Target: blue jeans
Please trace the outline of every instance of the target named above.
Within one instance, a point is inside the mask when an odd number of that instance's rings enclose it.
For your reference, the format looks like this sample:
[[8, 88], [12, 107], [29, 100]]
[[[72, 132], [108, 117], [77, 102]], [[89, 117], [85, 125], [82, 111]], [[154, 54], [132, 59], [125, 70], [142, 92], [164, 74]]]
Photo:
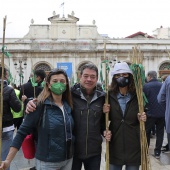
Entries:
[[[122, 170], [123, 165], [115, 165], [111, 164], [108, 166], [110, 166], [109, 170]], [[139, 166], [130, 166], [126, 165], [126, 170], [139, 170]]]
[[80, 159], [75, 156], [73, 158], [73, 163], [72, 170], [81, 170], [82, 166], [83, 163], [84, 165], [84, 169], [87, 170], [100, 170], [101, 156], [101, 154], [99, 155], [85, 159]]
[[58, 170], [71, 170], [73, 158], [67, 160], [66, 161], [58, 162], [47, 162], [41, 161], [37, 159], [36, 160], [36, 169], [39, 170], [55, 170], [53, 169]]
[[[13, 135], [14, 131], [12, 130], [13, 131], [3, 132], [2, 135], [2, 160], [3, 162], [6, 158], [8, 154], [10, 147], [11, 144], [13, 139]], [[10, 170], [10, 166], [9, 168], [6, 170]]]

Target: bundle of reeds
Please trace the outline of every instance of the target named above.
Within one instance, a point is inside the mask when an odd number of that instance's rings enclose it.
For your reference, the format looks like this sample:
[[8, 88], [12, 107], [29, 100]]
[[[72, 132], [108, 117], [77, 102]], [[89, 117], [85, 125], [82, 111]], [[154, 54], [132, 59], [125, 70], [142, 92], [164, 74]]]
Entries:
[[[108, 64], [108, 60], [106, 60], [106, 42], [104, 42], [104, 55], [105, 63], [104, 61], [105, 65], [105, 70], [104, 68], [105, 72], [105, 90], [106, 94], [105, 99], [105, 103], [108, 104], [108, 84], [109, 84], [108, 80], [109, 68]], [[108, 170], [109, 170], [109, 141], [106, 140], [106, 165], [105, 169]], [[106, 129], [106, 133], [109, 129], [109, 113], [105, 113], [105, 119]]]
[[[143, 113], [144, 111], [145, 99], [143, 91], [143, 86], [145, 81], [145, 77], [144, 68], [142, 65], [143, 57], [143, 55], [139, 48], [135, 47], [132, 48], [133, 53], [132, 51], [131, 62], [132, 62], [131, 66], [130, 66], [133, 73], [134, 80], [135, 84], [137, 97], [138, 99], [139, 113]], [[141, 170], [151, 170], [150, 158], [149, 156], [147, 140], [145, 128], [145, 123], [142, 121], [140, 121], [140, 132], [141, 150]]]

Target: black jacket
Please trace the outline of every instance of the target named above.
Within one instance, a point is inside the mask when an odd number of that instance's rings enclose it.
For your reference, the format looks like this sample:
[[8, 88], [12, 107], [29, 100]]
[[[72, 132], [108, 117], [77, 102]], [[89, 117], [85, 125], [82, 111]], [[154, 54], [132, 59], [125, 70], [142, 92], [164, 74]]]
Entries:
[[73, 110], [73, 117], [75, 124], [74, 132], [75, 138], [75, 154], [78, 158], [83, 159], [87, 158], [101, 154], [101, 150], [102, 138], [101, 133], [104, 127], [103, 128], [105, 121], [104, 119], [103, 108], [105, 97], [105, 93], [101, 91], [97, 90], [94, 91], [94, 95], [90, 103], [88, 103], [80, 89], [80, 85], [76, 85], [72, 87]]
[[131, 98], [127, 103], [124, 115], [117, 99], [117, 95], [113, 94], [113, 92], [109, 92], [109, 97], [110, 111], [109, 115], [111, 123], [110, 124], [109, 129], [110, 129], [112, 133], [112, 137], [109, 145], [110, 163], [111, 164], [122, 165], [126, 164], [127, 165], [140, 165], [141, 161], [140, 139], [140, 125], [137, 116], [138, 112], [139, 114], [138, 102], [136, 94], [131, 94]]
[[38, 96], [41, 92], [43, 88], [43, 87], [40, 86], [40, 83], [39, 85], [35, 87], [35, 91], [34, 93], [34, 88], [31, 83], [31, 81], [28, 81], [28, 82], [22, 85], [20, 90], [20, 94], [19, 98], [21, 99], [23, 94], [24, 95], [28, 97], [27, 98], [24, 102], [24, 108], [27, 108], [25, 107], [29, 100], [34, 99], [32, 98], [38, 97]]
[[148, 101], [147, 105], [146, 103], [146, 108], [148, 108], [147, 115], [147, 116], [151, 117], [155, 117], [159, 118], [161, 117], [165, 117], [165, 107], [164, 107], [160, 104], [159, 104], [157, 100], [157, 96], [161, 88], [162, 84], [161, 82], [160, 82], [156, 79], [151, 79], [148, 83], [144, 84], [143, 90]]
[[3, 128], [6, 127], [13, 125], [13, 116], [11, 112], [11, 107], [15, 112], [19, 112], [21, 109], [21, 104], [15, 93], [14, 89], [12, 87], [8, 86], [7, 81], [4, 81], [3, 92], [3, 119], [2, 126]]

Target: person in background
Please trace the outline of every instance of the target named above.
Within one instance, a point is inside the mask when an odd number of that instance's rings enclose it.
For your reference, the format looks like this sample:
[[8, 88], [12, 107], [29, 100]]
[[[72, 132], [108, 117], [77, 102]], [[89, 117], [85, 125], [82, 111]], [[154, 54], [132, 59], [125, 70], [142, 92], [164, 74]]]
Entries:
[[109, 144], [109, 150], [110, 170], [121, 170], [124, 164], [126, 166], [126, 170], [138, 170], [141, 163], [141, 158], [140, 135], [140, 121], [146, 121], [146, 113], [139, 113], [138, 101], [133, 77], [132, 72], [127, 63], [123, 62], [121, 63], [116, 63], [112, 72], [111, 71], [112, 80], [109, 91], [109, 105], [105, 104], [103, 108], [103, 113], [109, 113], [110, 124], [109, 129], [112, 135], [111, 140]]
[[12, 84], [12, 86], [14, 89], [15, 93], [17, 97], [20, 101], [21, 105], [21, 110], [19, 112], [15, 112], [12, 108], [11, 111], [13, 115], [13, 117], [14, 127], [18, 130], [21, 124], [22, 124], [23, 118], [23, 103], [19, 98], [20, 92], [17, 88], [16, 84]]
[[169, 106], [170, 98], [170, 76], [167, 75], [163, 77], [162, 80], [162, 86], [157, 97], [158, 103], [162, 105], [164, 108], [165, 106], [165, 128], [167, 133], [168, 145], [164, 146], [163, 147], [163, 151], [161, 152], [165, 152], [169, 151], [170, 145], [170, 104]]
[[[166, 145], [162, 146], [162, 150], [160, 151], [165, 152], [169, 152], [169, 147], [168, 142]], [[164, 83], [164, 82], [168, 76], [169, 75], [163, 75], [162, 78], [162, 83]], [[168, 137], [167, 136], [167, 138], [168, 138]]]
[[37, 86], [33, 87], [31, 80], [32, 81], [33, 79], [33, 77], [31, 77], [32, 79], [31, 79], [26, 83], [21, 86], [20, 93], [20, 97], [19, 95], [20, 100], [24, 101], [24, 111], [26, 106], [26, 105], [29, 100], [34, 98], [38, 97], [38, 96], [42, 90], [44, 88], [41, 85], [41, 84], [46, 76], [46, 74], [44, 70], [35, 70], [34, 74], [35, 78], [35, 83], [37, 83]]
[[[5, 67], [4, 70], [4, 75], [2, 75], [2, 67], [0, 67], [0, 84], [1, 82], [2, 76], [4, 76], [3, 89], [3, 109], [2, 126], [2, 161], [4, 161], [9, 151], [11, 143], [12, 143], [14, 130], [13, 117], [10, 107], [11, 108], [16, 112], [19, 112], [21, 109], [21, 104], [15, 93], [14, 89], [12, 87], [8, 86], [8, 81], [7, 83], [8, 77], [8, 71]], [[9, 166], [7, 170], [10, 170], [10, 168]]]
[[163, 142], [164, 133], [165, 119], [165, 108], [159, 104], [157, 100], [157, 96], [159, 92], [162, 85], [162, 83], [157, 80], [157, 75], [156, 71], [149, 71], [147, 74], [147, 82], [149, 83], [144, 84], [143, 91], [148, 101], [148, 102], [145, 107], [148, 109], [146, 113], [147, 115], [147, 120], [145, 124], [146, 134], [147, 138], [148, 146], [150, 145], [150, 141], [151, 131], [154, 125], [155, 127], [156, 125], [156, 142], [154, 152], [155, 158], [160, 158], [162, 144]]
[[71, 95], [68, 78], [66, 72], [60, 69], [53, 69], [48, 75], [46, 81], [45, 87], [41, 93], [38, 97], [36, 102], [37, 104], [37, 108], [33, 114], [26, 114], [24, 121], [20, 127], [11, 145], [11, 147], [6, 160], [1, 163], [0, 169], [4, 169], [8, 168], [11, 162], [20, 148], [23, 141], [26, 136], [32, 132], [34, 128], [37, 128], [38, 137], [35, 156], [36, 158], [36, 170], [52, 170], [56, 169], [71, 170], [73, 153], [74, 137], [72, 133], [73, 128], [74, 124], [72, 117], [72, 104]]

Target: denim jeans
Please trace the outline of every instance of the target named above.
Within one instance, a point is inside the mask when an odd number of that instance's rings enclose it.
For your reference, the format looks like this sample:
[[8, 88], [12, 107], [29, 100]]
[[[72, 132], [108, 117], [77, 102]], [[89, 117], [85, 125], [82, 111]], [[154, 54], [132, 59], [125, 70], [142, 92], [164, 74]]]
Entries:
[[[2, 160], [3, 162], [6, 158], [8, 154], [10, 147], [11, 144], [13, 139], [13, 135], [14, 131], [12, 130], [13, 131], [3, 132], [2, 135]], [[10, 170], [10, 166], [9, 168], [6, 170]]]
[[101, 156], [101, 154], [99, 155], [85, 159], [80, 159], [75, 156], [73, 158], [73, 163], [72, 170], [81, 170], [82, 166], [83, 163], [84, 165], [84, 169], [87, 170], [100, 170]]
[[[123, 165], [115, 165], [111, 164], [108, 166], [110, 166], [109, 170], [122, 170]], [[126, 170], [139, 170], [139, 166], [127, 166], [126, 164]]]
[[53, 169], [58, 170], [71, 170], [73, 158], [67, 160], [66, 161], [58, 162], [47, 162], [41, 161], [37, 159], [36, 160], [36, 169], [39, 170], [55, 170]]

